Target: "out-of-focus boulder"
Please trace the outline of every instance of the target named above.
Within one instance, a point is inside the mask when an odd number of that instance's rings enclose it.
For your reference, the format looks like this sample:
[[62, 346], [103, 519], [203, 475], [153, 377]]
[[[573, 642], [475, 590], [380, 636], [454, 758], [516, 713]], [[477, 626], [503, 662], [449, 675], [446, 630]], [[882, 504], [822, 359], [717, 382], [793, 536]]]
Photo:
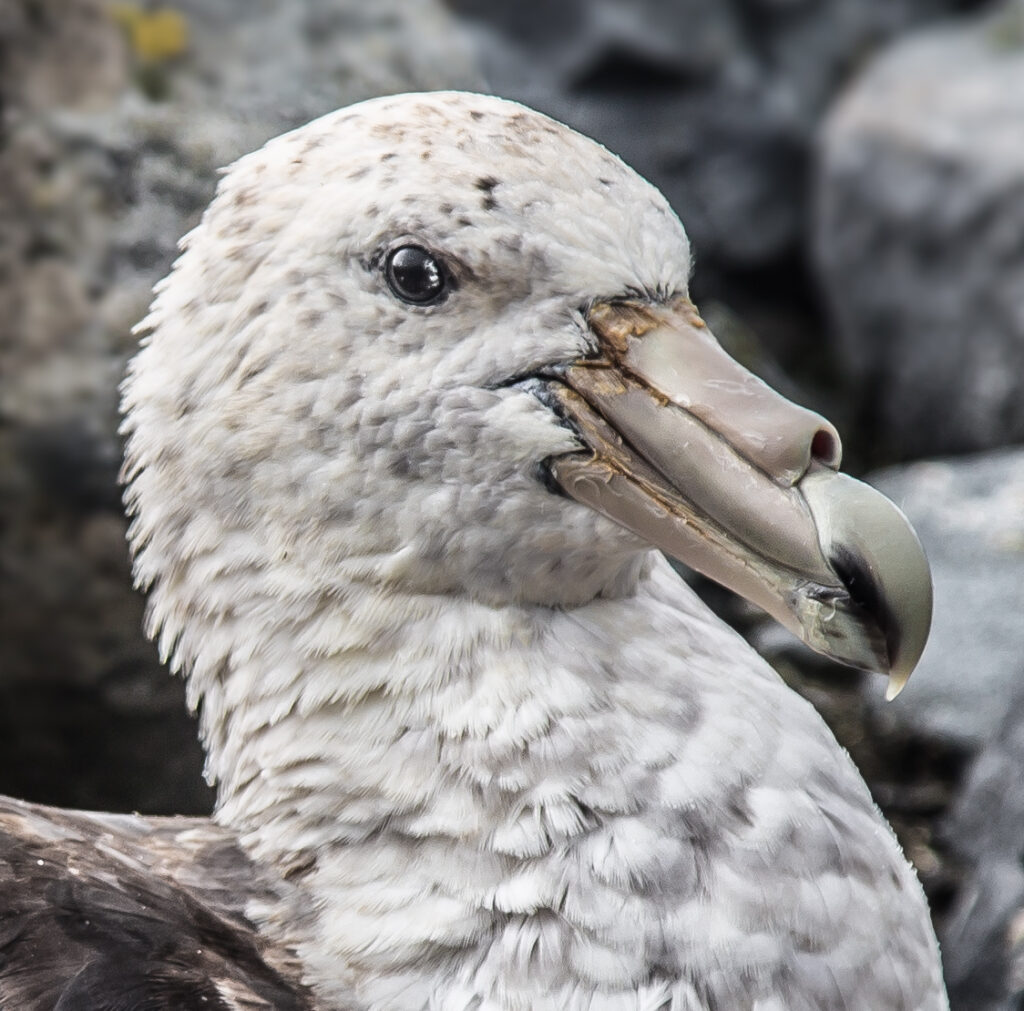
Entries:
[[919, 534], [931, 562], [936, 594], [932, 632], [919, 666], [903, 693], [892, 704], [876, 699], [880, 717], [900, 724], [906, 730], [961, 742], [966, 748], [977, 749], [996, 735], [1012, 702], [1017, 698], [1024, 667], [1024, 450], [1004, 450], [968, 457], [918, 463], [875, 474], [870, 481], [902, 507]]
[[171, 266], [178, 238], [192, 226], [213, 193], [217, 169], [276, 134], [337, 107], [381, 93], [444, 87], [481, 88], [469, 46], [439, 2], [332, 0], [170, 0], [161, 4], [83, 0], [8, 0], [0, 5], [0, 83], [3, 117], [0, 139], [0, 556], [0, 790], [54, 803], [150, 811], [202, 811], [210, 802], [199, 776], [202, 760], [179, 684], [166, 676], [141, 632], [142, 601], [130, 588], [118, 488], [117, 383], [134, 342], [129, 329], [146, 310], [152, 285]]
[[858, 385], [862, 406], [860, 420], [892, 458], [983, 449], [1024, 440], [1024, 5], [1016, 1], [982, 20], [924, 31], [894, 45], [862, 74], [835, 107], [823, 131], [817, 186], [814, 255], [839, 332], [842, 358]]

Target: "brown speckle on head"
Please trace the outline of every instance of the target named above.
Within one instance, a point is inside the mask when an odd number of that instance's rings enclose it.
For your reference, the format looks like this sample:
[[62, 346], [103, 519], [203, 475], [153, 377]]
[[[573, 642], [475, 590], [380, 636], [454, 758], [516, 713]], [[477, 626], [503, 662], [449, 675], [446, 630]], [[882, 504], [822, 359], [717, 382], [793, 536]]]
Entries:
[[475, 183], [476, 188], [485, 194], [480, 204], [484, 210], [489, 210], [494, 209], [497, 205], [497, 201], [493, 194], [493, 190], [498, 185], [498, 181], [494, 176], [487, 175], [477, 179]]
[[[237, 213], [229, 217], [221, 223], [220, 231], [225, 238], [244, 237], [252, 233], [257, 223], [255, 216], [251, 213]], [[229, 258], [236, 258], [231, 254], [236, 254], [241, 251], [241, 247], [233, 244], [225, 255]]]
[[506, 234], [499, 238], [498, 244], [510, 253], [517, 254], [522, 251], [523, 244], [523, 240], [521, 236], [517, 234]]
[[239, 262], [248, 258], [249, 251], [245, 243], [238, 243], [229, 247], [223, 255], [223, 257], [226, 261]]
[[403, 127], [393, 123], [380, 123], [373, 126], [369, 131], [370, 135], [376, 138], [392, 140], [396, 143], [401, 143], [406, 138], [406, 131]]

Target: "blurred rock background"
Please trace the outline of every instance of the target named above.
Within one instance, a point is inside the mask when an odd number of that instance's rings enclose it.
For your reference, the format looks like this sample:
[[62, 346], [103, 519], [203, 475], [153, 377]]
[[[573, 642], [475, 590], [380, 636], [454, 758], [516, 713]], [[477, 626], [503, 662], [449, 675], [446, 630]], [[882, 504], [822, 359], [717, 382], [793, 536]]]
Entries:
[[1, 0], [0, 22], [0, 791], [53, 803], [152, 812], [203, 812], [211, 801], [182, 694], [140, 632], [144, 604], [130, 587], [117, 481], [116, 387], [150, 291], [212, 194], [218, 168], [271, 136], [333, 108], [384, 92], [454, 87], [489, 91], [526, 101], [604, 142], [664, 190], [686, 224], [698, 256], [693, 292], [729, 349], [775, 384], [828, 414], [843, 431], [848, 469], [872, 479], [907, 510], [932, 558], [936, 584], [936, 625], [920, 669], [897, 703], [885, 706], [877, 682], [822, 662], [744, 605], [708, 586], [704, 592], [824, 714], [859, 764], [923, 878], [941, 934], [954, 1007], [976, 1011], [1024, 1007], [1024, 272], [1024, 1], [1016, 0], [515, 0], [153, 0]]

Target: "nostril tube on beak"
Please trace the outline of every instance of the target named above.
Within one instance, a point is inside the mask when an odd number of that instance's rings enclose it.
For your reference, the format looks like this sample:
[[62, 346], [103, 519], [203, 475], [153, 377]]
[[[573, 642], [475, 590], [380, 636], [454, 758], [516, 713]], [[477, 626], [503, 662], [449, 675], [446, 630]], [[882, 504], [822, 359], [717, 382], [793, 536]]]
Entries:
[[837, 432], [830, 426], [818, 428], [812, 438], [810, 451], [811, 463], [816, 463], [831, 469], [838, 469], [841, 463], [842, 451], [841, 442]]
[[641, 303], [597, 303], [587, 317], [610, 362], [667, 402], [677, 406], [719, 435], [731, 448], [783, 489], [793, 487], [812, 469], [838, 470], [842, 446], [837, 431], [824, 417], [787, 400], [726, 353], [688, 300], [682, 299], [669, 305]]
[[836, 429], [821, 415], [793, 404], [774, 393], [777, 400], [766, 404], [766, 410], [771, 409], [779, 438], [765, 456], [763, 464], [778, 483], [787, 488], [797, 484], [809, 473], [822, 469], [838, 472], [842, 455], [841, 439]]
[[[722, 421], [712, 426], [723, 433], [736, 450], [761, 469], [776, 483], [785, 488], [798, 484], [808, 473], [821, 469], [836, 471], [840, 465], [842, 453], [841, 439], [835, 428], [821, 415], [794, 404], [751, 376], [748, 392], [747, 410], [750, 418], [754, 418], [758, 426], [748, 425], [741, 429], [723, 410], [720, 415]], [[749, 431], [768, 433], [758, 438], [750, 438]], [[738, 413], [734, 405], [729, 405], [734, 415]]]

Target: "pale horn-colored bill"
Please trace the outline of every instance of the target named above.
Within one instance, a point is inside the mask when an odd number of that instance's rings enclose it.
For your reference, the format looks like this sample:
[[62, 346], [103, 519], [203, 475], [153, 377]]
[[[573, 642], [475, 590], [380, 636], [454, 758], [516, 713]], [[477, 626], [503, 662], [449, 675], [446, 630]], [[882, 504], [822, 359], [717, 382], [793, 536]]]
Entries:
[[889, 698], [901, 690], [923, 651], [931, 619], [931, 582], [927, 562], [914, 532], [900, 511], [879, 492], [837, 471], [841, 452], [838, 434], [825, 419], [786, 400], [725, 354], [687, 299], [667, 306], [633, 301], [598, 303], [588, 316], [603, 355], [568, 366], [548, 390], [581, 435], [589, 450], [551, 460], [552, 476], [567, 493], [648, 540], [653, 545], [756, 603], [815, 649], [842, 662], [890, 675]]

